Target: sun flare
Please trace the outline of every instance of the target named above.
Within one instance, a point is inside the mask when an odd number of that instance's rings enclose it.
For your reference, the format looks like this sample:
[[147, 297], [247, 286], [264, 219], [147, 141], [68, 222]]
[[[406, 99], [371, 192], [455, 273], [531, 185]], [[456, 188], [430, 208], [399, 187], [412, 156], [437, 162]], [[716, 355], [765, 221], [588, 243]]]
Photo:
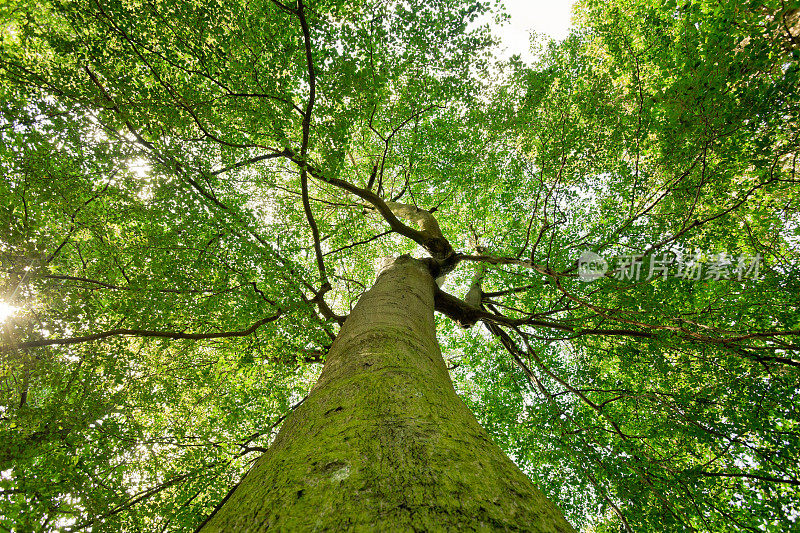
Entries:
[[3, 323], [19, 311], [20, 309], [5, 302], [0, 301], [0, 323]]

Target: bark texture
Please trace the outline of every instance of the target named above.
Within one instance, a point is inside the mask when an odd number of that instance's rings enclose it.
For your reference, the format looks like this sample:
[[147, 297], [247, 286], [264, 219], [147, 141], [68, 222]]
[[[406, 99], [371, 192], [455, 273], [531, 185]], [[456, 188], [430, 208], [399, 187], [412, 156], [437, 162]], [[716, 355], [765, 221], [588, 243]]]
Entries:
[[373, 287], [359, 301], [330, 349], [323, 372], [307, 400], [288, 417], [270, 449], [261, 457], [227, 500], [203, 527], [202, 532], [316, 531], [527, 531], [561, 533], [574, 531], [555, 507], [502, 452], [455, 393], [436, 340], [434, 324], [434, 281], [422, 262], [403, 255], [381, 273]]

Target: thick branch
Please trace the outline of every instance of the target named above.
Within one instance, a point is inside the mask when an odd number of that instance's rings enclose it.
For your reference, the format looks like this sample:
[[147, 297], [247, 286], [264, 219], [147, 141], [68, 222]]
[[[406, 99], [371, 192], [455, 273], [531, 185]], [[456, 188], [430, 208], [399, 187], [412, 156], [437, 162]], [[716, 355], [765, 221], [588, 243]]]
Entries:
[[480, 320], [489, 323], [501, 324], [515, 328], [523, 325], [547, 328], [582, 335], [596, 335], [619, 336], [638, 338], [655, 338], [654, 334], [642, 331], [622, 329], [578, 328], [565, 324], [528, 318], [515, 319], [499, 314], [486, 311], [473, 306], [451, 294], [437, 288], [435, 295], [435, 310], [454, 320], [463, 327], [470, 327]]
[[427, 211], [414, 206], [386, 200], [386, 204], [394, 215], [413, 223], [417, 226], [420, 232], [426, 235], [430, 238], [436, 238], [443, 239], [443, 235], [436, 219], [431, 213]]
[[324, 288], [328, 283], [318, 228], [312, 212], [309, 199], [308, 182], [308, 174], [306, 162], [310, 140], [310, 127], [316, 96], [316, 75], [313, 60], [310, 30], [305, 15], [305, 7], [302, 0], [298, 0], [296, 13], [300, 21], [303, 35], [309, 86], [309, 95], [303, 115], [302, 128], [302, 137], [300, 153], [300, 176], [303, 208], [312, 233], [316, 260], [320, 275], [321, 282]]
[[16, 350], [55, 345], [61, 346], [94, 341], [116, 336], [128, 336], [152, 338], [161, 338], [181, 340], [201, 340], [221, 338], [240, 337], [250, 335], [264, 325], [277, 320], [284, 314], [280, 309], [276, 314], [259, 320], [246, 329], [228, 332], [206, 333], [195, 333], [173, 332], [150, 330], [119, 328], [89, 335], [68, 338], [44, 339], [19, 343], [11, 345], [0, 345], [0, 353]]
[[370, 203], [383, 217], [393, 231], [412, 240], [427, 250], [433, 258], [442, 263], [451, 263], [455, 257], [453, 249], [449, 242], [441, 236], [441, 232], [437, 235], [432, 235], [412, 228], [403, 223], [381, 197], [369, 190], [363, 189], [344, 180], [327, 176], [322, 172], [297, 155], [290, 152], [288, 157], [301, 167], [305, 167], [310, 175], [314, 178], [349, 192]]

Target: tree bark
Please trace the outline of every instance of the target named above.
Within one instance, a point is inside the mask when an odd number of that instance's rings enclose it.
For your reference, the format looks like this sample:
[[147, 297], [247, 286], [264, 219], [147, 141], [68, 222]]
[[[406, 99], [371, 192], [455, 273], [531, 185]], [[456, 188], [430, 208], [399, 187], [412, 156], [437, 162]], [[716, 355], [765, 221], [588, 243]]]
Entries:
[[373, 287], [364, 294], [344, 324], [327, 357], [322, 374], [308, 398], [288, 417], [272, 445], [203, 527], [202, 531], [376, 531], [493, 531], [574, 532], [558, 510], [500, 450], [456, 394], [436, 341], [434, 321], [434, 281], [424, 263], [403, 255], [380, 273]]

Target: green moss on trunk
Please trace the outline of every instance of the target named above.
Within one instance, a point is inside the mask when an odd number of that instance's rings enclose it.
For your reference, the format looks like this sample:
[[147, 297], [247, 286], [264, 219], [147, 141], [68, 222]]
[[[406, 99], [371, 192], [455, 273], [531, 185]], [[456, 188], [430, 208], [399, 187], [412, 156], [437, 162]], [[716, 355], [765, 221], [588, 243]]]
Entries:
[[323, 372], [309, 397], [285, 422], [277, 438], [202, 531], [368, 531], [514, 531], [567, 532], [574, 531], [555, 508], [493, 442], [455, 392], [436, 341], [433, 314], [434, 281], [421, 263], [404, 255], [381, 273], [372, 289], [365, 293], [347, 320], [328, 355]]

